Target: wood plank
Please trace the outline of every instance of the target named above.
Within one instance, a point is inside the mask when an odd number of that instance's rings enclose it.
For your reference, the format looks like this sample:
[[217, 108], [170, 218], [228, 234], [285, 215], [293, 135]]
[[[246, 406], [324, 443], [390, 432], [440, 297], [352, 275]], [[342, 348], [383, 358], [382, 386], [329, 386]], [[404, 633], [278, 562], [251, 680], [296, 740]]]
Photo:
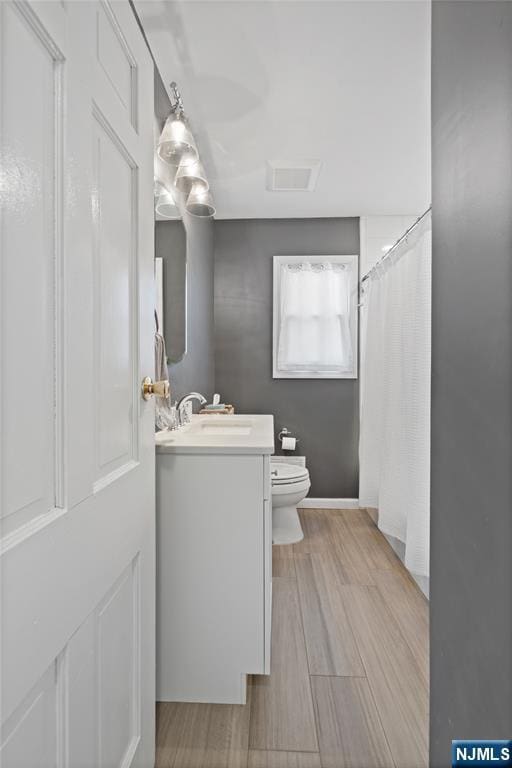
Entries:
[[383, 535], [378, 529], [364, 509], [344, 509], [336, 510], [304, 509], [299, 512], [305, 536], [303, 540], [293, 546], [296, 554], [314, 554], [334, 551], [339, 561], [340, 576], [344, 583], [374, 585], [373, 570], [391, 570], [401, 563]]
[[299, 509], [299, 515], [304, 534], [304, 539], [293, 546], [295, 553], [307, 553], [328, 551], [331, 547], [331, 542], [332, 534], [330, 526], [330, 519], [333, 511], [312, 509]]
[[343, 585], [339, 587], [379, 714], [397, 768], [425, 768], [428, 764], [428, 692], [423, 677], [405, 640], [377, 588], [357, 585]]
[[368, 561], [360, 544], [352, 533], [350, 526], [342, 515], [331, 515], [329, 522], [331, 546], [330, 550], [337, 561], [336, 574], [336, 581], [346, 584], [374, 585], [374, 579], [372, 574], [373, 564]]
[[422, 675], [425, 685], [429, 687], [429, 605], [428, 601], [414, 580], [403, 566], [390, 571], [383, 571], [375, 572], [374, 576], [377, 587], [400, 629], [413, 655]]
[[274, 578], [273, 583], [273, 615], [271, 673], [269, 677], [254, 675], [251, 690], [251, 716], [249, 744], [252, 749], [296, 751], [318, 751], [318, 746], [303, 630], [296, 581], [288, 578]]
[[344, 510], [341, 516], [345, 526], [356, 541], [370, 570], [391, 570], [402, 564], [393, 549], [377, 526], [372, 520], [365, 509], [352, 510]]
[[248, 768], [321, 768], [320, 757], [318, 753], [306, 752], [272, 751], [256, 750], [250, 750], [249, 755]]
[[393, 768], [394, 765], [367, 679], [354, 678], [312, 677], [312, 687], [317, 717], [320, 751], [322, 768]]
[[241, 768], [247, 768], [250, 709], [250, 705], [235, 705], [168, 703], [157, 703], [157, 726], [156, 741], [157, 745], [156, 768]]
[[272, 566], [272, 573], [274, 577], [283, 577], [296, 578], [295, 567], [293, 556], [294, 552], [293, 545], [273, 545], [272, 550], [273, 563]]
[[321, 555], [295, 554], [295, 563], [306, 644], [309, 670], [311, 675], [365, 676], [365, 671], [345, 611], [339, 591], [332, 584], [335, 565], [331, 553]]

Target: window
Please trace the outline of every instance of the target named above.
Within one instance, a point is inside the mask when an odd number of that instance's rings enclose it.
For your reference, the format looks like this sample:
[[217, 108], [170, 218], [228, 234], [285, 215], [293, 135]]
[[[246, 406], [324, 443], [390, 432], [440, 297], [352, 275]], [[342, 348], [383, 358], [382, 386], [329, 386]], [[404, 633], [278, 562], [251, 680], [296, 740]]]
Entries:
[[357, 306], [358, 284], [358, 256], [274, 256], [273, 366], [273, 378], [357, 378]]

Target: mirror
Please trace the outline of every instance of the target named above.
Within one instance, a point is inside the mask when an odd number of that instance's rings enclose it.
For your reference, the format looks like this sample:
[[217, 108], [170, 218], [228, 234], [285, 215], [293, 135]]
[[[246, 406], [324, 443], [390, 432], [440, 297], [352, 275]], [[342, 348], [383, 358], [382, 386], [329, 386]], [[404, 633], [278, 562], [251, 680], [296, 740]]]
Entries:
[[183, 359], [187, 351], [187, 235], [182, 217], [183, 206], [174, 184], [176, 169], [161, 160], [156, 149], [163, 125], [170, 111], [171, 105], [162, 82], [156, 72], [155, 83], [155, 109], [154, 132], [155, 149], [154, 158], [154, 199], [155, 221], [155, 271], [157, 302], [157, 313], [163, 317], [159, 320], [160, 331], [165, 339], [168, 363], [178, 363]]
[[156, 215], [155, 230], [155, 272], [157, 291], [157, 311], [163, 314], [163, 323], [160, 318], [160, 332], [164, 335], [169, 363], [177, 363], [183, 359], [187, 351], [187, 236], [183, 220], [162, 219]]

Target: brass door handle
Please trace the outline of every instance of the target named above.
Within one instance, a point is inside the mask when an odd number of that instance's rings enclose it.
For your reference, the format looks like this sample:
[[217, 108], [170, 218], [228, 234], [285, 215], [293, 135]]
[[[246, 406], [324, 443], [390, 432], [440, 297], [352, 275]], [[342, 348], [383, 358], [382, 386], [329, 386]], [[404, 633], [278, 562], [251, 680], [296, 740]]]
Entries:
[[150, 377], [144, 377], [142, 384], [142, 396], [144, 400], [149, 400], [154, 395], [161, 397], [169, 397], [169, 380], [164, 380], [155, 382], [154, 383]]

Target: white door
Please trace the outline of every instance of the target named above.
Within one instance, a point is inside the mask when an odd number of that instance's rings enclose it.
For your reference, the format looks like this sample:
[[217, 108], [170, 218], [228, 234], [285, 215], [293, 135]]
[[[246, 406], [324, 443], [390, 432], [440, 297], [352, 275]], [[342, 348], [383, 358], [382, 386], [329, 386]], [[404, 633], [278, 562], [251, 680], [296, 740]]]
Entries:
[[150, 768], [154, 763], [154, 453], [153, 404], [140, 399], [141, 378], [153, 374], [153, 241], [152, 178], [153, 65], [128, 2], [54, 2], [0, 2], [1, 130], [1, 470], [1, 720], [0, 765], [4, 768]]

